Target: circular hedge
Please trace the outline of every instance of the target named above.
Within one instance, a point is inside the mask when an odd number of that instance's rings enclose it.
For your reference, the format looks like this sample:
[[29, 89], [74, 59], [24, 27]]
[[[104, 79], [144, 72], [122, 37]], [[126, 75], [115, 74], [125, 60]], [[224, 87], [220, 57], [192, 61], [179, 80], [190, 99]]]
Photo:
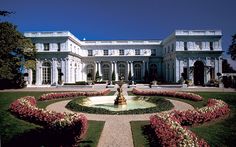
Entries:
[[[85, 106], [82, 105], [83, 103], [86, 99], [86, 97], [79, 97], [69, 102], [65, 107], [73, 111], [83, 112], [97, 114], [111, 114], [115, 115], [128, 114], [139, 114], [152, 113], [164, 111], [170, 110], [175, 106], [168, 100], [163, 98], [151, 97], [142, 97], [142, 99], [148, 102], [154, 103], [156, 105], [155, 107], [145, 108], [135, 109], [131, 110], [117, 111], [110, 111], [106, 109], [102, 108], [97, 108]], [[135, 98], [138, 99], [139, 99], [139, 97]]]

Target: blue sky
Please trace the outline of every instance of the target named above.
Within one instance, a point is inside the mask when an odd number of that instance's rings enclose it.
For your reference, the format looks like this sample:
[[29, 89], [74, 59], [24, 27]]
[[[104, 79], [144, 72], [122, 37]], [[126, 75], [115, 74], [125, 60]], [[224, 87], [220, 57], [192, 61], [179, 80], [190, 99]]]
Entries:
[[236, 0], [156, 0], [1, 0], [0, 5], [0, 9], [3, 10], [14, 11], [15, 14], [0, 20], [6, 20], [15, 23], [21, 32], [30, 31], [58, 31], [69, 30], [80, 39], [86, 38], [88, 40], [113, 40], [126, 39], [163, 39], [177, 29], [213, 29], [222, 30], [223, 34], [223, 47], [226, 51], [231, 41], [231, 37], [236, 31], [236, 21], [235, 12]]

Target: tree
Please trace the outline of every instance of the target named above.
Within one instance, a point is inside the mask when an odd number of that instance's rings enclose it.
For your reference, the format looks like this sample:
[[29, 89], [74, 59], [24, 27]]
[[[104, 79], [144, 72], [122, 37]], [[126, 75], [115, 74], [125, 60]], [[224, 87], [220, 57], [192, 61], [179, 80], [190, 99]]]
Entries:
[[6, 11], [2, 10], [4, 11], [0, 10], [0, 16], [7, 16], [13, 13], [14, 12]]
[[236, 72], [230, 65], [226, 59], [223, 59], [222, 62], [222, 73], [236, 73]]
[[232, 37], [232, 43], [229, 47], [228, 52], [228, 54], [232, 54], [231, 55], [232, 60], [235, 60], [236, 58], [236, 35], [235, 33]]
[[35, 58], [35, 50], [34, 46], [30, 40], [25, 37], [18, 31], [16, 26], [8, 22], [1, 22], [0, 25], [0, 82], [2, 87], [0, 88], [6, 88], [19, 87], [23, 86], [23, 71], [25, 63], [28, 64], [29, 59], [30, 60], [34, 60]]

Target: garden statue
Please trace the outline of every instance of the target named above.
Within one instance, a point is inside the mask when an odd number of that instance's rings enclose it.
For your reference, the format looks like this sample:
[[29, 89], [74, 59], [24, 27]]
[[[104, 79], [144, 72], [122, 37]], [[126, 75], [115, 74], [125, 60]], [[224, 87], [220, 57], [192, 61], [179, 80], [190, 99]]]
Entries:
[[122, 75], [120, 78], [120, 81], [118, 82], [119, 88], [117, 88], [118, 94], [115, 100], [114, 104], [117, 105], [127, 105], [126, 100], [123, 94], [123, 88], [122, 90], [123, 81], [124, 77]]

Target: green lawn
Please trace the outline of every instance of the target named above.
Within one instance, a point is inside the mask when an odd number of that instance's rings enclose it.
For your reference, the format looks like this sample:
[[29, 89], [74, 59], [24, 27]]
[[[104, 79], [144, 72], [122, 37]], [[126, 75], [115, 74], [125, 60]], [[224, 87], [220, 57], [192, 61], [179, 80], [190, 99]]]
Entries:
[[[58, 142], [61, 141], [57, 138], [53, 138], [53, 136], [48, 136], [47, 131], [48, 130], [45, 130], [40, 126], [19, 119], [13, 116], [8, 110], [10, 103], [14, 101], [14, 100], [23, 96], [34, 96], [37, 98], [45, 92], [0, 92], [0, 128], [1, 142], [3, 146], [40, 146], [44, 145], [51, 146], [59, 146], [60, 144], [54, 142]], [[89, 121], [89, 127], [88, 132], [85, 139], [81, 141], [81, 146], [97, 146], [98, 141], [105, 122]], [[52, 103], [61, 100], [51, 100], [53, 101], [38, 102], [38, 106], [42, 108], [44, 108], [48, 105]]]
[[[200, 102], [195, 102], [188, 100], [178, 99], [178, 100], [186, 102], [192, 105], [196, 108], [198, 107], [202, 107], [206, 104], [208, 99], [211, 98], [221, 99], [230, 105], [230, 107], [231, 111], [230, 116], [225, 119], [220, 119], [213, 122], [202, 124], [204, 125], [195, 126], [190, 129], [197, 134], [200, 138], [204, 138], [210, 145], [211, 146], [234, 146], [236, 141], [236, 93], [231, 93], [209, 92], [199, 92], [196, 94], [198, 94], [204, 97], [204, 100]], [[148, 135], [146, 130], [148, 127], [149, 122], [147, 121], [135, 121], [131, 123], [132, 132], [133, 136], [134, 144], [136, 147], [143, 146], [151, 146], [151, 143], [153, 143], [153, 139], [150, 136], [150, 132]], [[173, 99], [177, 99], [175, 98], [170, 98]]]

